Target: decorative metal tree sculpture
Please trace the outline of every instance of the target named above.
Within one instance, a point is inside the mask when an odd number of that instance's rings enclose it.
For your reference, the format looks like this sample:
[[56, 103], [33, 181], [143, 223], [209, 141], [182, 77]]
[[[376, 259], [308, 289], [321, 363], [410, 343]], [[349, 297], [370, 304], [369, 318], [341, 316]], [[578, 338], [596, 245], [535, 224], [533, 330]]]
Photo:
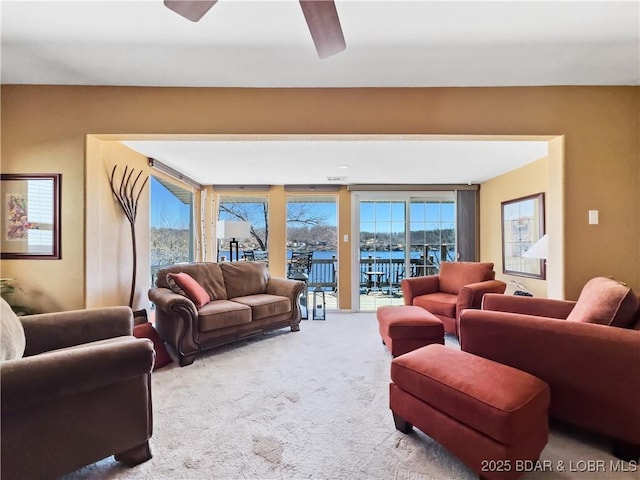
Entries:
[[133, 266], [131, 288], [129, 300], [129, 307], [133, 309], [133, 303], [135, 290], [137, 267], [137, 250], [135, 226], [139, 199], [149, 177], [145, 178], [136, 193], [136, 188], [139, 180], [142, 174], [142, 170], [138, 173], [132, 181], [135, 170], [133, 169], [129, 170], [126, 165], [118, 187], [116, 185], [115, 173], [118, 165], [113, 167], [110, 178], [110, 182], [112, 193], [118, 201], [126, 217], [130, 224], [133, 254]]

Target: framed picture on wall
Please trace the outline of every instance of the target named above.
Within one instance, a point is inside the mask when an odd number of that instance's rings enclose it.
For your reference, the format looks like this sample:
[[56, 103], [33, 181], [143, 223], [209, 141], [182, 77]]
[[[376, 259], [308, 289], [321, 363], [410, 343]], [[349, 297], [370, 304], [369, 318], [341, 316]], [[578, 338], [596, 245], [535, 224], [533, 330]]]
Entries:
[[0, 232], [1, 259], [61, 259], [60, 223], [60, 196], [61, 174], [2, 174], [0, 180], [1, 184], [0, 193]]
[[502, 202], [501, 206], [502, 212], [502, 251], [503, 273], [513, 275], [541, 279], [546, 279], [545, 260], [540, 258], [527, 258], [522, 255], [544, 235], [544, 193], [536, 194]]

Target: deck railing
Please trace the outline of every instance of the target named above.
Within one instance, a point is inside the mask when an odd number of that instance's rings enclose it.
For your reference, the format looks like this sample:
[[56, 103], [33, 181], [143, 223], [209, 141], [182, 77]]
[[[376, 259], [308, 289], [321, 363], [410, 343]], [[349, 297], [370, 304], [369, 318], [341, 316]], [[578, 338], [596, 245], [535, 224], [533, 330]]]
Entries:
[[[401, 280], [406, 277], [406, 267], [404, 259], [390, 259], [362, 258], [359, 265], [359, 281], [361, 289], [374, 287], [383, 288], [399, 289]], [[311, 272], [309, 276], [309, 286], [313, 288], [318, 287], [335, 291], [337, 287], [337, 277], [336, 273], [337, 263], [335, 259], [319, 259], [313, 258]], [[409, 277], [436, 274], [439, 266], [433, 263], [426, 263], [421, 259], [411, 259], [409, 270]], [[377, 272], [375, 280], [371, 276], [371, 272]]]
[[334, 291], [337, 290], [337, 277], [336, 273], [337, 263], [336, 259], [332, 258], [326, 259], [320, 259], [312, 258], [312, 265], [308, 283], [311, 288], [321, 287], [322, 289]]

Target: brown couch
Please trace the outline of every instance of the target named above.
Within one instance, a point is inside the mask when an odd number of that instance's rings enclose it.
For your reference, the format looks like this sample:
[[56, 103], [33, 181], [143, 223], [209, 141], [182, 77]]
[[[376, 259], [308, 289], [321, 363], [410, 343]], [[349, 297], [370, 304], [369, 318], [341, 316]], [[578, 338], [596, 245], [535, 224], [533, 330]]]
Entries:
[[477, 262], [442, 262], [439, 273], [435, 275], [406, 278], [401, 281], [401, 285], [405, 305], [412, 305], [421, 307], [429, 311], [443, 322], [446, 333], [457, 335], [459, 314], [466, 308], [480, 308], [482, 298], [485, 293], [504, 293], [507, 285], [503, 282], [495, 279], [494, 264]]
[[610, 437], [614, 440], [614, 453], [621, 458], [637, 460], [640, 455], [640, 324], [639, 299], [625, 286], [608, 278], [594, 278], [586, 284], [577, 302], [491, 294], [485, 296], [481, 310], [464, 310], [460, 318], [460, 343], [462, 350], [523, 370], [549, 383], [551, 391], [550, 416]]
[[154, 350], [151, 341], [132, 337], [133, 314], [129, 307], [112, 307], [16, 317], [3, 299], [2, 304], [2, 337], [0, 370], [1, 390], [1, 472], [3, 480], [54, 478], [115, 454], [115, 458], [130, 466], [150, 459], [149, 439], [152, 434], [151, 375], [154, 360]]
[[[301, 318], [299, 298], [305, 286], [304, 282], [270, 276], [266, 265], [262, 262], [242, 261], [238, 262], [178, 264], [158, 271], [156, 285], [149, 290], [149, 297], [156, 307], [155, 326], [161, 338], [177, 352], [180, 366], [191, 365], [200, 351], [220, 345], [229, 343], [248, 336], [286, 327], [290, 327], [292, 331], [298, 331]], [[174, 274], [179, 272], [187, 273], [203, 288], [210, 300], [198, 308], [188, 295], [175, 293], [167, 279], [169, 273]]]

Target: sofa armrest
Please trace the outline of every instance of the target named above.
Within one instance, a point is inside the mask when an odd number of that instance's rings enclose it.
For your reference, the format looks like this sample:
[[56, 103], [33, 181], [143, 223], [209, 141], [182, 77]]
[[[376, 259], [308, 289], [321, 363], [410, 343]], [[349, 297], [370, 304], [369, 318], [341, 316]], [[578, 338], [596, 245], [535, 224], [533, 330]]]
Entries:
[[506, 283], [499, 280], [489, 280], [485, 281], [474, 283], [463, 286], [458, 294], [457, 303], [457, 315], [459, 316], [463, 309], [469, 308], [480, 309], [484, 295], [491, 293], [501, 296], [506, 289]]
[[637, 414], [637, 407], [640, 403], [640, 331], [603, 325], [511, 313], [468, 309], [461, 313], [459, 328], [461, 350], [528, 372], [549, 383], [552, 394], [551, 414], [555, 417], [589, 428], [613, 437], [636, 443], [640, 441], [640, 418]]
[[571, 301], [511, 295], [502, 295], [488, 294], [483, 297], [482, 309], [487, 310], [498, 311], [554, 318], [566, 319], [576, 302]]
[[43, 352], [115, 337], [127, 335], [132, 335], [133, 321], [133, 313], [129, 307], [118, 306], [31, 315], [20, 317], [25, 332], [26, 342], [25, 356], [37, 355]]
[[148, 294], [149, 300], [154, 303], [156, 307], [168, 313], [174, 313], [178, 311], [186, 309], [194, 318], [197, 318], [198, 314], [197, 308], [192, 300], [182, 295], [178, 294], [167, 288], [161, 287], [154, 287], [148, 290]]
[[148, 292], [148, 297], [156, 305], [156, 312], [154, 325], [161, 339], [173, 347], [178, 355], [181, 367], [190, 364], [199, 350], [198, 326], [199, 316], [198, 310], [193, 302], [188, 298], [174, 292], [170, 288], [158, 287], [151, 287]]
[[297, 325], [298, 325], [302, 317], [302, 314], [299, 301], [300, 296], [303, 294], [305, 287], [305, 282], [299, 280], [295, 280], [276, 277], [269, 277], [266, 290], [266, 293], [276, 295], [284, 296], [289, 298], [291, 305], [291, 321], [292, 328]]
[[269, 277], [266, 289], [266, 293], [274, 295], [283, 296], [295, 299], [301, 293], [304, 288], [304, 282], [297, 280], [288, 279], [276, 277]]
[[636, 404], [640, 404], [640, 391], [638, 387], [640, 380], [640, 331], [590, 323], [510, 313], [467, 309], [460, 314], [460, 341], [461, 349], [526, 371], [541, 378], [550, 383], [562, 383], [575, 385], [577, 389], [594, 389], [598, 391], [610, 391], [612, 396], [620, 396], [620, 385], [637, 387], [624, 394], [636, 397]]
[[427, 276], [422, 276], [406, 278], [400, 281], [405, 305], [413, 305], [413, 299], [418, 296], [437, 292], [439, 289], [439, 277], [436, 275], [431, 275]]
[[123, 381], [152, 372], [155, 356], [153, 344], [150, 340], [126, 336], [98, 345], [90, 345], [60, 350], [3, 362], [0, 365], [1, 394], [2, 408], [5, 412], [17, 409], [24, 409], [34, 405], [45, 403], [86, 391], [98, 389], [103, 386]]

